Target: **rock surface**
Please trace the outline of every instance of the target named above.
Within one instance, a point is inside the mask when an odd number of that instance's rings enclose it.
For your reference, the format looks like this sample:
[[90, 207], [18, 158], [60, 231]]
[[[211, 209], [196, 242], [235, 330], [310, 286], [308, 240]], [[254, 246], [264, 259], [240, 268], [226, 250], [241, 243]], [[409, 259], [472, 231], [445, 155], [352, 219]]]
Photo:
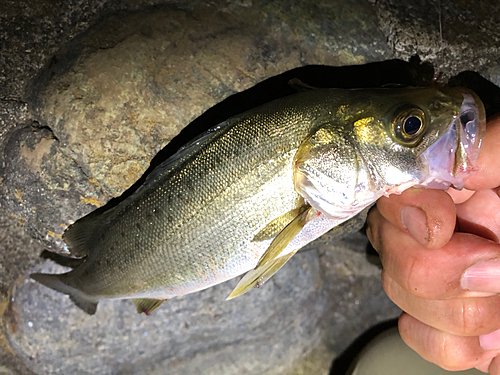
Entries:
[[[379, 282], [379, 269], [366, 260], [367, 238], [358, 232], [343, 240], [334, 240], [328, 234], [307, 247], [261, 289], [224, 303], [236, 280], [165, 303], [150, 318], [137, 314], [129, 301], [108, 301], [101, 304], [95, 317], [88, 317], [71, 304], [69, 299], [25, 278], [35, 270], [56, 270], [56, 266], [37, 258], [42, 246], [65, 251], [60, 236], [68, 224], [124, 192], [153, 164], [197, 133], [263, 101], [287, 94], [286, 80], [297, 77], [312, 85], [354, 87], [392, 83], [419, 84], [414, 76], [390, 68], [387, 77], [375, 67], [363, 70], [373, 82], [356, 70], [291, 69], [312, 65], [354, 65], [419, 54], [432, 62], [447, 78], [463, 70], [476, 70], [496, 84], [500, 84], [498, 9], [497, 1], [484, 1], [472, 11], [466, 1], [440, 1], [429, 10], [428, 2], [412, 2], [412, 6], [393, 1], [253, 1], [76, 1], [55, 8], [49, 1], [1, 1], [7, 11], [0, 16], [0, 206], [0, 237], [4, 246], [0, 258], [0, 311], [2, 318], [0, 341], [0, 373], [177, 374], [327, 374], [330, 362], [367, 328], [400, 312], [385, 296]], [[268, 80], [247, 91], [260, 82], [281, 73], [281, 78]], [[201, 117], [180, 133], [184, 127], [203, 113]], [[167, 150], [152, 159], [168, 143]]]
[[377, 4], [377, 12], [380, 22], [380, 27], [386, 36], [389, 45], [394, 52], [395, 57], [406, 59], [415, 54], [420, 55], [423, 60], [432, 62], [445, 77], [453, 76], [465, 70], [474, 70], [498, 85], [500, 81], [500, 59], [499, 55], [500, 47], [500, 28], [493, 26], [498, 24], [500, 8], [499, 2], [489, 1], [478, 3], [472, 3], [466, 0], [450, 1], [427, 1], [405, 2], [394, 0], [379, 0]]
[[[61, 233], [70, 222], [119, 195], [136, 181], [146, 170], [152, 157], [188, 124], [205, 111], [230, 95], [247, 89], [265, 79], [299, 66], [314, 64], [341, 65], [384, 59], [389, 51], [382, 47], [374, 50], [367, 41], [381, 42], [382, 34], [377, 31], [373, 13], [356, 3], [343, 7], [331, 7], [328, 2], [305, 3], [289, 11], [275, 3], [247, 6], [222, 2], [216, 6], [202, 6], [188, 10], [168, 6], [115, 15], [106, 18], [93, 29], [67, 44], [54, 63], [41, 72], [32, 85], [31, 99], [37, 122], [28, 128], [20, 128], [11, 133], [6, 142], [5, 173], [3, 185], [6, 190], [3, 202], [14, 214], [24, 218], [32, 234], [56, 246]], [[360, 32], [362, 46], [353, 46], [349, 37], [337, 38], [336, 34], [347, 35]], [[356, 23], [357, 17], [372, 15], [372, 22], [365, 21], [361, 29]]]
[[[209, 374], [236, 373], [246, 368], [252, 373], [263, 373], [270, 370], [281, 370], [290, 365], [289, 360], [301, 357], [306, 349], [316, 345], [320, 336], [319, 323], [326, 295], [319, 290], [319, 265], [317, 255], [311, 252], [301, 257], [268, 288], [232, 302], [223, 302], [236, 282], [226, 283], [199, 293], [172, 300], [157, 310], [149, 317], [138, 315], [130, 301], [106, 301], [101, 303], [95, 316], [88, 316], [73, 307], [69, 299], [40, 288], [36, 283], [27, 280], [16, 286], [15, 292], [18, 321], [16, 334], [9, 329], [9, 341], [14, 349], [26, 357], [28, 366], [38, 373], [98, 373], [105, 374], [122, 373], [145, 374], [157, 373], [188, 374], [204, 373]], [[41, 268], [45, 271], [58, 271], [54, 266], [46, 264]]]

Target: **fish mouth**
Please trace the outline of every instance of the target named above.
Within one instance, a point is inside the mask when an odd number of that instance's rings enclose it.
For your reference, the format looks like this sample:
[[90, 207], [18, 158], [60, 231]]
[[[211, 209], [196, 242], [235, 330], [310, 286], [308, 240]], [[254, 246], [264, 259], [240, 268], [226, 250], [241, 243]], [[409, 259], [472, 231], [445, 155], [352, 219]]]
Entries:
[[420, 156], [428, 167], [428, 177], [420, 186], [431, 188], [445, 189], [451, 186], [459, 190], [463, 188], [465, 184], [465, 179], [477, 169], [479, 154], [486, 128], [485, 113], [482, 103], [479, 99], [476, 94], [464, 88], [462, 92], [463, 100], [459, 113], [453, 119], [447, 131]]

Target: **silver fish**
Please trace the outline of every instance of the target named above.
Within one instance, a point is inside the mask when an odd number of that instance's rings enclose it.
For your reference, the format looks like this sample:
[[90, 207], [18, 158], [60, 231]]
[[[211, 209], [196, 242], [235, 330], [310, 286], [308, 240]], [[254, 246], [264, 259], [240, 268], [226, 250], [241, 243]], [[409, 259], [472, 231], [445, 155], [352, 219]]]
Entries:
[[404, 89], [368, 89], [364, 90], [318, 89], [306, 91], [274, 101], [227, 120], [191, 142], [153, 171], [142, 186], [132, 195], [116, 206], [100, 214], [90, 214], [71, 225], [63, 236], [76, 260], [72, 271], [59, 275], [33, 274], [32, 278], [51, 288], [68, 295], [84, 311], [92, 315], [101, 299], [133, 299], [139, 312], [149, 313], [165, 300], [204, 289], [246, 273], [229, 297], [233, 298], [266, 281], [303, 246], [367, 208], [382, 196], [401, 192], [412, 186], [419, 186], [444, 189], [450, 186], [461, 188], [465, 177], [474, 170], [485, 129], [485, 117], [482, 103], [473, 92], [456, 88], [408, 88]]

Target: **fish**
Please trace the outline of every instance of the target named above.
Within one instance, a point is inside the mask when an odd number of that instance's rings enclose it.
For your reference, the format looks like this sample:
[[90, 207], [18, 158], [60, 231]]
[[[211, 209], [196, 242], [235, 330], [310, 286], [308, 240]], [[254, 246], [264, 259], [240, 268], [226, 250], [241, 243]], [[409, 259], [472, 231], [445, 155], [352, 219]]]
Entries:
[[244, 274], [228, 299], [239, 296], [267, 281], [300, 249], [323, 234], [341, 227], [374, 204], [378, 198], [401, 192], [413, 186], [439, 189], [462, 188], [465, 180], [476, 168], [485, 128], [485, 112], [481, 101], [475, 93], [467, 89], [443, 87], [358, 89], [314, 89], [305, 85], [301, 92], [273, 101], [228, 119], [194, 139], [153, 170], [137, 190], [117, 205], [102, 212], [89, 214], [68, 227], [63, 236], [72, 257], [50, 252], [47, 257], [73, 269], [61, 274], [36, 273], [29, 275], [36, 281], [69, 297], [79, 308], [91, 315], [95, 313], [99, 302], [104, 299], [132, 299], [139, 313], [148, 314], [167, 300], [205, 289]]

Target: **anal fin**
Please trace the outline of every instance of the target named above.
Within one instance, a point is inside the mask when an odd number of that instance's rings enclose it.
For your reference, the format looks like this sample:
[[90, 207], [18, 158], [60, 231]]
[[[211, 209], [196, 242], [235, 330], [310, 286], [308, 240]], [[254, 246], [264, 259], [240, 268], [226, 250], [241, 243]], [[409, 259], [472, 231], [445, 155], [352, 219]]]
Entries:
[[165, 300], [154, 299], [142, 298], [138, 298], [132, 300], [136, 307], [139, 314], [141, 313], [145, 313], [145, 315], [150, 315], [150, 313], [161, 305]]
[[94, 315], [96, 312], [97, 307], [98, 303], [96, 302], [90, 301], [73, 294], [74, 295], [70, 295], [70, 297], [71, 301], [75, 303], [75, 305], [81, 309], [85, 312], [90, 315]]

